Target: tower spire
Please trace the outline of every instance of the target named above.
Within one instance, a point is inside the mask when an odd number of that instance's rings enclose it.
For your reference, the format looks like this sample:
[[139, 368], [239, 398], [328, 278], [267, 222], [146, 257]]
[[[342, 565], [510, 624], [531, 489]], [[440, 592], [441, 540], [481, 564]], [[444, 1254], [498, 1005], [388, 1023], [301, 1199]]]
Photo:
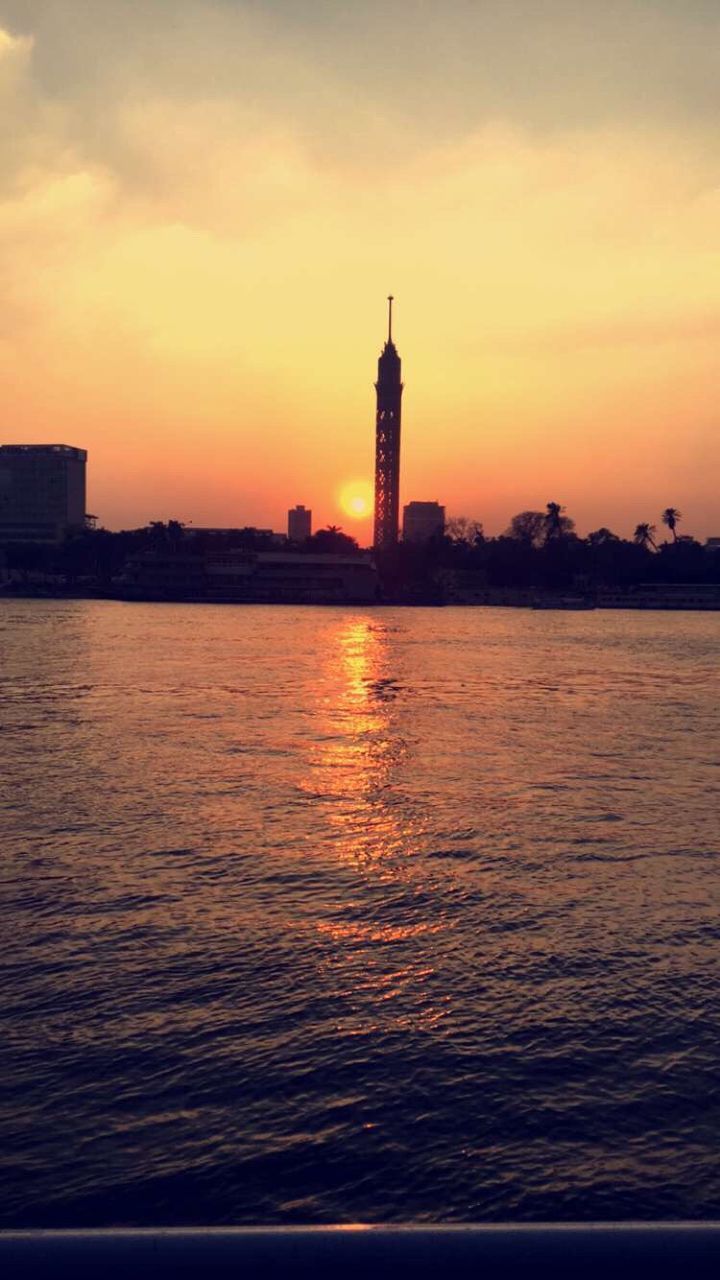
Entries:
[[392, 343], [392, 306], [394, 299], [394, 295], [388, 295], [388, 305], [389, 303], [388, 312], [388, 343]]

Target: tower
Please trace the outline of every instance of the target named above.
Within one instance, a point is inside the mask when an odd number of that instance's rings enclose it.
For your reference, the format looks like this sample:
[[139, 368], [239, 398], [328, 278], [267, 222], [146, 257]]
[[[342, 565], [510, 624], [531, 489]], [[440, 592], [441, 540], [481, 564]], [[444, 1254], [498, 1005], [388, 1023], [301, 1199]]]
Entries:
[[377, 396], [376, 431], [374, 546], [378, 551], [396, 545], [398, 538], [400, 457], [401, 402], [403, 387], [401, 376], [401, 361], [392, 339], [392, 311], [393, 295], [388, 297], [388, 337], [378, 363], [378, 379], [375, 385]]

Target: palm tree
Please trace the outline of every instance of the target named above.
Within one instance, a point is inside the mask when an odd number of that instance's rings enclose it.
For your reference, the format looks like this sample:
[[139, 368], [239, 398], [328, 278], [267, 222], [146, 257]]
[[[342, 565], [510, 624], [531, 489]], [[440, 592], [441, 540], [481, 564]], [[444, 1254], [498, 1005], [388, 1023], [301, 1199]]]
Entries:
[[546, 540], [553, 538], [560, 538], [564, 532], [565, 524], [562, 514], [563, 508], [558, 502], [548, 502], [546, 505], [546, 515], [544, 516], [545, 534]]
[[656, 544], [654, 540], [654, 536], [656, 532], [656, 526], [648, 523], [641, 523], [636, 526], [633, 537], [634, 543], [647, 549], [651, 547], [656, 550]]
[[681, 512], [674, 508], [668, 507], [663, 512], [661, 517], [662, 521], [670, 530], [673, 536], [673, 540], [677, 541], [676, 525], [682, 517]]

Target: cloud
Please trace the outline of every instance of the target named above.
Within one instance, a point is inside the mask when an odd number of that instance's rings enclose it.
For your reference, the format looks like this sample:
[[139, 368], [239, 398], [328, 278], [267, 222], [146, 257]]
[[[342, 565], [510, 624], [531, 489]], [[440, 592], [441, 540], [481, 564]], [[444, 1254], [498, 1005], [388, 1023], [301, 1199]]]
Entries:
[[29, 59], [33, 45], [33, 38], [29, 36], [16, 36], [0, 27], [0, 62], [6, 66], [9, 61], [18, 60], [26, 63]]
[[[8, 94], [17, 144], [4, 157], [4, 202], [0, 208], [1, 259], [19, 297], [59, 315], [64, 289], [70, 308], [80, 297], [85, 314], [120, 312], [131, 329], [135, 312], [140, 340], [164, 325], [190, 348], [199, 306], [208, 314], [205, 334], [229, 324], [228, 289], [252, 306], [258, 335], [288, 337], [305, 303], [303, 292], [309, 268], [320, 291], [343, 276], [349, 285], [363, 272], [395, 272], [406, 288], [420, 270], [439, 289], [464, 290], [466, 310], [485, 295], [477, 322], [483, 332], [494, 324], [502, 342], [508, 328], [543, 330], [545, 343], [567, 344], [568, 335], [637, 332], [657, 307], [678, 333], [695, 332], [710, 304], [711, 278], [698, 278], [716, 250], [718, 191], [704, 138], [659, 128], [571, 128], [542, 136], [507, 122], [493, 121], [444, 143], [430, 140], [380, 166], [357, 151], [345, 156], [323, 148], [290, 109], [299, 87], [312, 81], [314, 68], [264, 43], [247, 13], [210, 5], [202, 12], [187, 2], [177, 6], [170, 29], [149, 23], [142, 60], [137, 28], [106, 82], [110, 87], [91, 122], [86, 121], [86, 89], [57, 98], [36, 74], [32, 37], [5, 36], [5, 44], [22, 67]], [[247, 45], [231, 56], [253, 72], [236, 91], [226, 73], [228, 28], [245, 33]], [[329, 77], [323, 88], [347, 123], [365, 121], [366, 104], [343, 105], [341, 87]], [[170, 276], [186, 282], [191, 304], [187, 317], [177, 315], [177, 290], [167, 286]], [[166, 58], [149, 89], [145, 64], [157, 55], [162, 31]], [[256, 89], [271, 73], [278, 88], [269, 106]], [[76, 22], [87, 8], [67, 5]], [[118, 33], [112, 23], [103, 39], [112, 42]], [[117, 6], [99, 6], [117, 18]], [[282, 297], [283, 318], [274, 314]]]
[[[492, 424], [484, 446], [510, 468], [512, 440], [528, 440], [554, 415], [568, 421], [592, 399], [619, 424], [624, 405], [643, 404], [643, 383], [661, 384], [676, 420], [706, 411], [712, 339], [717, 337], [716, 271], [718, 240], [717, 148], [704, 115], [707, 58], [702, 6], [690, 4], [683, 20], [661, 3], [651, 24], [644, 5], [602, 5], [589, 28], [578, 5], [453, 4], [441, 22], [440, 7], [410, 3], [385, 10], [380, 44], [374, 6], [262, 4], [25, 0], [0, 38], [0, 94], [9, 129], [0, 145], [0, 272], [7, 301], [0, 336], [4, 372], [18, 370], [8, 408], [15, 429], [63, 411], [93, 449], [117, 448], [129, 421], [140, 422], [148, 446], [179, 433], [178, 454], [207, 469], [213, 451], [242, 446], [254, 469], [247, 486], [261, 489], [263, 448], [282, 458], [286, 475], [327, 474], [329, 437], [354, 473], [360, 468], [382, 299], [392, 287], [410, 366], [407, 401], [419, 424], [415, 450], [431, 467], [440, 456], [432, 422], [451, 417], [460, 449], [475, 446], [477, 420]], [[659, 93], [675, 48], [678, 72], [667, 100]], [[569, 427], [558, 427], [558, 451], [573, 447]], [[697, 93], [686, 72], [698, 69]]]

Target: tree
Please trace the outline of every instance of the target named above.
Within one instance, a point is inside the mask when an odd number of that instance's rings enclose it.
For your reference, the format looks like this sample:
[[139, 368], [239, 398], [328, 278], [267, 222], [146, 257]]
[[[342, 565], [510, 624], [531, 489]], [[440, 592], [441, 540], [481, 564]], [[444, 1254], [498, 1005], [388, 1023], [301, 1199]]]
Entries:
[[482, 523], [464, 516], [450, 517], [446, 523], [445, 530], [446, 534], [455, 543], [463, 543], [472, 546], [482, 542], [484, 538], [484, 532]]
[[597, 530], [590, 532], [587, 536], [587, 542], [592, 547], [597, 547], [605, 545], [609, 543], [616, 543], [620, 540], [617, 535], [606, 527], [602, 527]]
[[151, 521], [147, 529], [149, 542], [154, 546], [159, 547], [164, 545], [167, 540], [167, 530], [163, 521]]
[[708, 566], [703, 546], [690, 537], [680, 537], [671, 542], [663, 543], [654, 559], [653, 567], [659, 580], [684, 583], [702, 581], [706, 575]]
[[677, 541], [676, 527], [682, 516], [680, 511], [671, 507], [667, 507], [662, 513], [661, 520], [670, 530], [673, 536], [673, 540]]
[[547, 502], [546, 507], [546, 513], [543, 517], [543, 523], [545, 534], [544, 542], [548, 543], [552, 540], [561, 538], [574, 530], [575, 525], [573, 520], [563, 515], [564, 509], [558, 502]]
[[656, 550], [656, 544], [654, 538], [656, 531], [656, 526], [648, 523], [641, 523], [636, 526], [633, 537], [634, 543], [647, 549], [651, 547]]
[[344, 554], [357, 552], [358, 544], [356, 540], [342, 531], [341, 527], [330, 525], [323, 529], [319, 530], [306, 540], [305, 547], [310, 551], [334, 554]]
[[542, 545], [545, 535], [545, 514], [539, 511], [526, 510], [514, 516], [504, 536], [536, 547]]

